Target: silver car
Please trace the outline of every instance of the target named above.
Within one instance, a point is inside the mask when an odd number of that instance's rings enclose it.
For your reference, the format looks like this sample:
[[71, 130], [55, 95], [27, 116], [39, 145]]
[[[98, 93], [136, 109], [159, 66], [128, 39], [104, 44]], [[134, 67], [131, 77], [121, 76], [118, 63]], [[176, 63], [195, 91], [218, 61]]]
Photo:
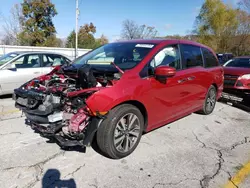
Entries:
[[49, 73], [55, 66], [59, 65], [68, 64], [72, 62], [67, 56], [60, 54], [48, 52], [21, 52], [17, 52], [12, 52], [7, 54], [0, 57], [0, 96], [6, 94], [12, 94], [14, 89], [20, 86], [26, 82], [38, 76]]

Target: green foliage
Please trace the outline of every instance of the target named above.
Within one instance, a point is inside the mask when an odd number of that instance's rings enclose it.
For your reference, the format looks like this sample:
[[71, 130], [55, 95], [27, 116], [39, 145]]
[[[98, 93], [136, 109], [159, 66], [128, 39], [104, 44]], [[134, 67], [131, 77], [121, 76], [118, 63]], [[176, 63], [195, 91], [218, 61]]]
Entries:
[[196, 19], [196, 32], [199, 36], [199, 40], [198, 41], [211, 47], [218, 51], [225, 51], [229, 50], [229, 42], [231, 37], [235, 35], [236, 30], [238, 26], [238, 22], [236, 18], [236, 14], [237, 14], [236, 10], [225, 4], [224, 4], [222, 0], [206, 0], [202, 6], [202, 7], [199, 14]]
[[[96, 31], [96, 27], [92, 24], [94, 23], [89, 23], [91, 24], [86, 24], [80, 27], [79, 31], [78, 32], [78, 48], [91, 49], [97, 48], [98, 47], [108, 42], [107, 38], [104, 36], [103, 35], [100, 39], [96, 39], [95, 40], [94, 35]], [[75, 31], [72, 31], [67, 38], [67, 40], [66, 47], [70, 48], [74, 48], [75, 46]]]
[[95, 39], [93, 35], [96, 31], [96, 27], [92, 24], [94, 23], [89, 23], [91, 24], [86, 24], [80, 27], [78, 34], [78, 47], [81, 48], [92, 49], [95, 43]]
[[197, 18], [196, 17], [195, 33], [197, 37], [197, 41], [213, 48], [216, 52], [220, 53], [231, 52], [238, 56], [242, 55], [246, 55], [250, 53], [250, 14], [246, 10], [246, 8], [239, 6], [238, 10], [233, 8], [228, 5], [224, 4], [222, 0], [206, 0], [203, 5]]
[[[74, 48], [75, 46], [75, 30], [73, 30], [69, 35], [67, 38], [66, 47], [69, 48]], [[78, 42], [79, 44], [79, 39]]]
[[57, 38], [56, 35], [52, 35], [50, 36], [49, 36], [42, 46], [55, 47], [63, 47], [63, 44], [61, 43], [63, 43], [61, 39]]
[[[21, 45], [40, 46], [54, 46], [56, 45], [56, 41], [55, 36], [56, 30], [52, 21], [52, 19], [57, 13], [54, 4], [52, 4], [50, 0], [24, 0], [22, 4], [22, 11], [23, 15], [22, 26], [22, 30], [23, 30], [18, 36], [19, 41]], [[52, 42], [54, 41], [55, 43]]]
[[102, 35], [100, 38], [96, 39], [95, 45], [95, 49], [96, 48], [108, 43], [109, 42], [106, 36]]
[[243, 10], [238, 9], [237, 12], [237, 17], [238, 25], [235, 36], [231, 38], [230, 42], [232, 50], [231, 48], [231, 50], [234, 54], [238, 56], [241, 55], [249, 55], [250, 53], [250, 14]]

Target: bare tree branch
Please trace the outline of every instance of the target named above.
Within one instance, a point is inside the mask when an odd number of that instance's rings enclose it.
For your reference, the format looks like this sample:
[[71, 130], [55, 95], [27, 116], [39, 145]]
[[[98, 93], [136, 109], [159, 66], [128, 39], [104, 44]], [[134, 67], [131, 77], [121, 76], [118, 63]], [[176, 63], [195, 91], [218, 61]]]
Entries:
[[121, 37], [124, 39], [129, 39], [127, 40], [136, 39], [145, 39], [152, 38], [156, 37], [157, 33], [157, 31], [154, 27], [143, 25], [139, 25], [132, 20], [125, 20], [122, 25], [123, 28], [121, 33]]
[[4, 32], [3, 36], [2, 43], [8, 45], [17, 45], [18, 43], [17, 35], [21, 32], [22, 28], [21, 25], [23, 17], [22, 14], [21, 8], [19, 4], [15, 4], [11, 9], [10, 11], [10, 15], [7, 19], [1, 12], [0, 17], [4, 22], [3, 27], [3, 32]]
[[238, 6], [243, 10], [248, 11], [246, 12], [250, 13], [250, 0], [241, 0], [238, 2]]
[[250, 0], [243, 0], [243, 4], [248, 11], [249, 13], [250, 11]]

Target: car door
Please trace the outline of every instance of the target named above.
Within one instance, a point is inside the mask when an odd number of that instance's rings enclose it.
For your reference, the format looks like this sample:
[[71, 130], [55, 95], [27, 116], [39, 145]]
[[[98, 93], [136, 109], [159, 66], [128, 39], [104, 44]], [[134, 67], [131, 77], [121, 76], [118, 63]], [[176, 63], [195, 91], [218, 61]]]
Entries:
[[186, 90], [188, 90], [189, 91], [185, 97], [186, 102], [184, 108], [187, 111], [192, 111], [202, 106], [208, 87], [204, 85], [204, 83], [206, 79], [207, 72], [204, 66], [204, 65], [201, 48], [198, 46], [186, 44], [181, 44], [180, 47], [181, 47], [182, 61], [183, 70], [185, 73]]
[[4, 93], [12, 93], [15, 88], [19, 87], [26, 82], [32, 79], [41, 75], [42, 74], [40, 56], [39, 54], [26, 54], [15, 60], [6, 66], [6, 69], [2, 70], [1, 74], [7, 75], [2, 78], [1, 79], [2, 89]]
[[[145, 92], [143, 100], [144, 104], [147, 104], [148, 113], [153, 115], [149, 118], [148, 123], [154, 127], [156, 127], [161, 124], [184, 114], [185, 107], [187, 106], [187, 101], [185, 100], [187, 96], [191, 92], [188, 87], [187, 88], [188, 83], [184, 81], [186, 77], [186, 73], [182, 70], [180, 50], [178, 44], [175, 44], [166, 46], [157, 53], [153, 59], [147, 66], [139, 75], [144, 79], [143, 82]], [[155, 68], [162, 65], [165, 65], [173, 67], [177, 70], [175, 76], [167, 78], [166, 84], [160, 82], [156, 80], [153, 73]], [[148, 73], [148, 76], [144, 76]]]
[[42, 70], [43, 74], [46, 74], [50, 72], [54, 69], [54, 67], [59, 65], [63, 65], [70, 62], [68, 59], [60, 55], [56, 54], [43, 54], [42, 57]]

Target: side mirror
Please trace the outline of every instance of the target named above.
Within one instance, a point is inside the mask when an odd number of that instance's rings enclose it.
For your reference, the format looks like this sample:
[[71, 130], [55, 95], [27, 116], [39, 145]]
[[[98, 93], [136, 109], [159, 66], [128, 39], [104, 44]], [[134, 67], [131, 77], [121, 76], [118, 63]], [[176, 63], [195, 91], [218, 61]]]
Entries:
[[14, 71], [18, 70], [16, 68], [16, 65], [13, 63], [11, 63], [7, 65], [6, 64], [5, 69]]
[[167, 78], [169, 77], [173, 77], [176, 73], [176, 69], [172, 67], [168, 66], [160, 66], [156, 68], [154, 72], [156, 73], [154, 73], [156, 80], [157, 80], [163, 83], [166, 83]]

